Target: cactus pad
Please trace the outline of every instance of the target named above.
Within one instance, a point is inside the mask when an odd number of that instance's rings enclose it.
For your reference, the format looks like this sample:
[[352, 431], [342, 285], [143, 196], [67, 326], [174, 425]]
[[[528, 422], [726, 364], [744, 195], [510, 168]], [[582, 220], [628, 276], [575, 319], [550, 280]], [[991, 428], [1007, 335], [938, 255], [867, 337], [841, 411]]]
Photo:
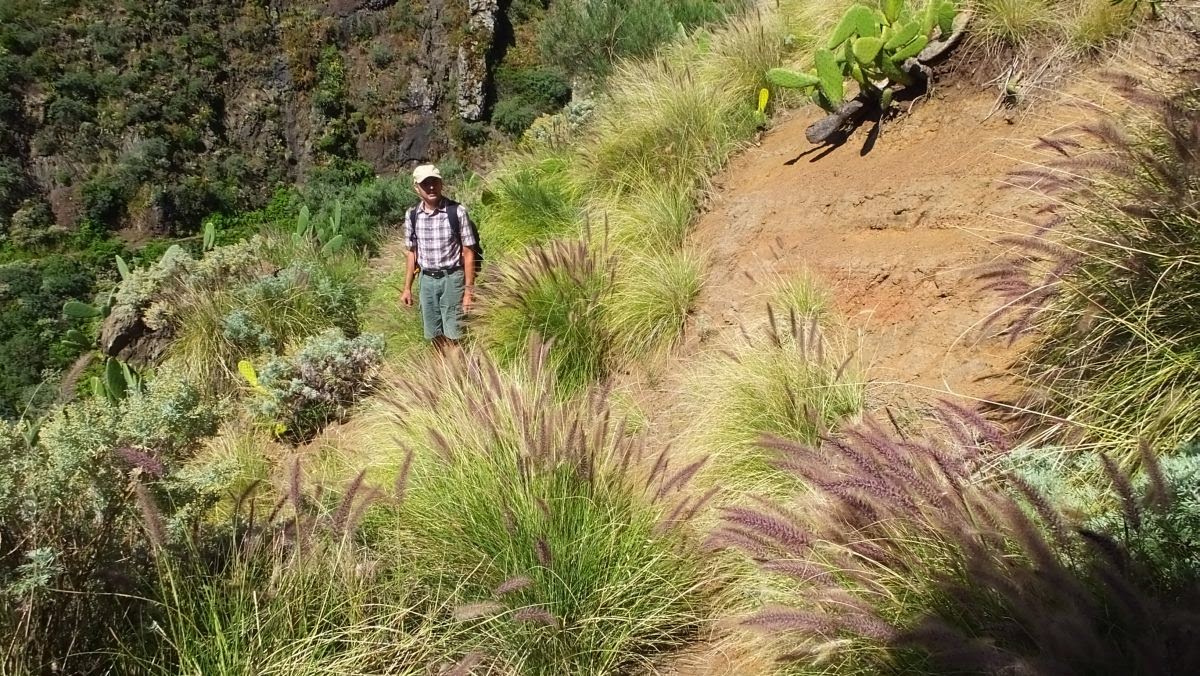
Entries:
[[918, 35], [913, 41], [892, 55], [891, 59], [893, 63], [901, 63], [907, 59], [915, 56], [920, 53], [929, 41], [928, 37], [924, 35]]
[[99, 309], [89, 304], [73, 300], [64, 302], [63, 313], [67, 316], [72, 318], [83, 319], [100, 316], [101, 313]]
[[827, 43], [827, 48], [832, 50], [854, 35], [865, 36], [878, 35], [879, 27], [873, 12], [870, 8], [860, 4], [854, 4], [846, 11], [832, 33]]
[[884, 45], [884, 49], [889, 50], [893, 50], [898, 49], [906, 45], [917, 36], [921, 29], [921, 24], [917, 21], [913, 20], [899, 26]]
[[883, 0], [881, 3], [881, 8], [884, 15], [889, 24], [895, 23], [899, 17], [904, 4], [904, 0]]
[[837, 106], [841, 104], [844, 98], [844, 89], [843, 74], [832, 52], [826, 48], [815, 51], [814, 58], [820, 88], [825, 97], [832, 106]]
[[853, 41], [853, 53], [857, 61], [864, 66], [869, 66], [873, 63], [883, 47], [883, 43], [882, 39], [875, 37], [860, 37]]
[[816, 86], [820, 83], [820, 79], [815, 75], [810, 73], [800, 72], [782, 68], [773, 68], [766, 73], [766, 78], [768, 82], [780, 87], [796, 89], [802, 89]]

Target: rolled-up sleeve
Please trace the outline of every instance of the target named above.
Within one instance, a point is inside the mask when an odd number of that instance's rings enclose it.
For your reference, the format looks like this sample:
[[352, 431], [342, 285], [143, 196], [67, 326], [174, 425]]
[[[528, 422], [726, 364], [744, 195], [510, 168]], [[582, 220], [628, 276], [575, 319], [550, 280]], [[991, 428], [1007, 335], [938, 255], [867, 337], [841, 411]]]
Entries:
[[407, 211], [404, 217], [404, 245], [407, 250], [412, 251], [416, 249], [416, 236], [413, 225], [414, 225], [413, 211]]
[[461, 239], [463, 246], [470, 247], [478, 246], [479, 240], [475, 225], [469, 216], [466, 208], [461, 204], [457, 206], [458, 211], [459, 221], [461, 225]]

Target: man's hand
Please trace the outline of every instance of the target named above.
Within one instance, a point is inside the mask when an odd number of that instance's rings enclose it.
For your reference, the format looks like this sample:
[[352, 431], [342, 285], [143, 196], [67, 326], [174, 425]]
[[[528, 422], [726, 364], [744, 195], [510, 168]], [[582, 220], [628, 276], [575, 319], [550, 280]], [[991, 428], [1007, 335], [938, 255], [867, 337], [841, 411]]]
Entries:
[[401, 295], [401, 300], [404, 305], [410, 307], [413, 305], [412, 293], [410, 288], [405, 288]]
[[468, 314], [473, 303], [473, 292], [471, 288], [465, 288], [463, 296], [462, 304], [463, 314]]

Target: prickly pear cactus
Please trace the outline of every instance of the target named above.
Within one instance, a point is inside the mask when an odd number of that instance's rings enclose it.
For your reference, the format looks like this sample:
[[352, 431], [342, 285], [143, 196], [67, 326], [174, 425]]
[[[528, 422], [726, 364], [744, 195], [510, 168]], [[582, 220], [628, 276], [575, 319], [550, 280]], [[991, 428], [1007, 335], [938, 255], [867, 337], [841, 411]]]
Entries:
[[[816, 125], [816, 137], [823, 139], [871, 103], [886, 111], [890, 107], [896, 86], [912, 86], [926, 76], [929, 70], [921, 61], [936, 46], [941, 47], [931, 53], [935, 56], [944, 51], [943, 41], [956, 39], [962, 28], [961, 18], [954, 0], [932, 0], [921, 10], [910, 7], [905, 0], [881, 0], [879, 10], [860, 4], [854, 4], [845, 11], [825, 44], [813, 53], [813, 69], [807, 72], [778, 68], [768, 71], [767, 80], [778, 87], [798, 89], [806, 93], [832, 117]], [[848, 106], [845, 90], [845, 79], [851, 79], [858, 83], [860, 105]]]

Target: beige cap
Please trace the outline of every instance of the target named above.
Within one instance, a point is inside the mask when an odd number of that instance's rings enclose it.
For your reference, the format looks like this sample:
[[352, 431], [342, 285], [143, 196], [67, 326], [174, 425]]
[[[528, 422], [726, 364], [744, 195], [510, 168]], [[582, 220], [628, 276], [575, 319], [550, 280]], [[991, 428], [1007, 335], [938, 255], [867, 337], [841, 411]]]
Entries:
[[434, 178], [441, 179], [442, 177], [437, 167], [432, 164], [424, 164], [416, 167], [413, 172], [413, 179], [414, 183], [418, 184], [429, 178]]

